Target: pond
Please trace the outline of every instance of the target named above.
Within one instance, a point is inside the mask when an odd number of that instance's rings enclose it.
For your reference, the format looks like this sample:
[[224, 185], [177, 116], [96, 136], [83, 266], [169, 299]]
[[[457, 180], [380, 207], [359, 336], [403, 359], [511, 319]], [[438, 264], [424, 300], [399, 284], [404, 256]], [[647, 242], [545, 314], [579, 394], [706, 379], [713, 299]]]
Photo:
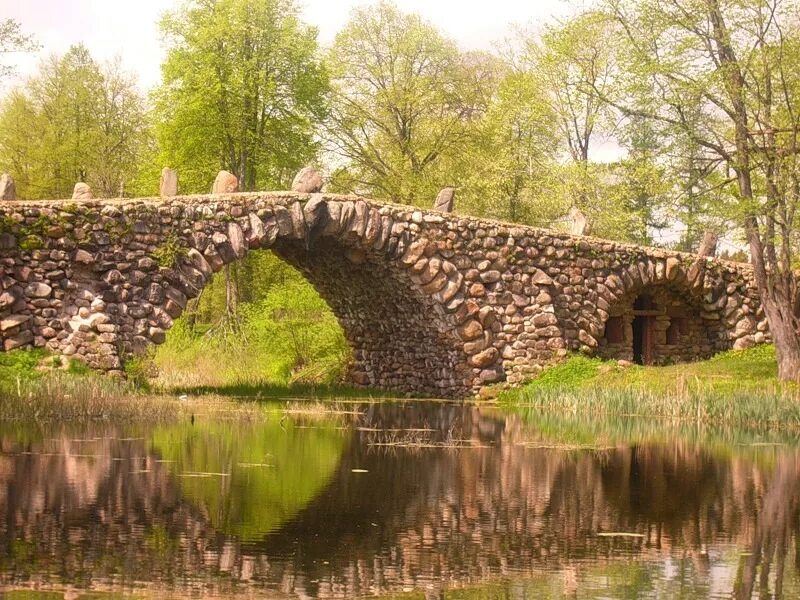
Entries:
[[800, 492], [800, 454], [792, 436], [764, 432], [699, 429], [633, 419], [601, 422], [457, 403], [400, 401], [374, 403], [356, 401], [321, 407], [279, 404], [263, 418], [195, 418], [167, 424], [116, 424], [68, 425], [0, 424], [0, 594], [7, 598], [196, 597], [472, 599], [527, 598], [800, 598], [800, 556], [797, 533]]

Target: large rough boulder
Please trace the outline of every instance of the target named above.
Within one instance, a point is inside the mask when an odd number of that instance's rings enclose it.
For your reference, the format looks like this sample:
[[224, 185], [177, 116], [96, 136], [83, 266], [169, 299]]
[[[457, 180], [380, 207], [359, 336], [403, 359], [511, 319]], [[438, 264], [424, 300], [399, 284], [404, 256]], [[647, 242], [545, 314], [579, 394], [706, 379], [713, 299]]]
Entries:
[[588, 235], [591, 229], [591, 225], [589, 220], [585, 214], [578, 208], [573, 206], [570, 210], [568, 214], [569, 232], [574, 235]]
[[434, 205], [434, 210], [448, 213], [453, 211], [454, 205], [455, 188], [451, 187], [445, 187], [437, 195]]
[[178, 177], [176, 171], [165, 166], [162, 170], [160, 184], [160, 197], [173, 197], [177, 195], [178, 185]]
[[4, 172], [0, 177], [0, 200], [16, 200], [16, 196], [15, 183], [11, 176]]
[[323, 183], [322, 177], [318, 170], [310, 166], [307, 166], [300, 170], [295, 177], [292, 184], [292, 191], [303, 193], [317, 193], [321, 191]]
[[91, 189], [89, 185], [83, 182], [77, 182], [74, 187], [72, 198], [74, 200], [90, 200], [94, 197]]
[[212, 194], [223, 194], [234, 193], [239, 190], [239, 182], [235, 175], [227, 171], [223, 170], [218, 173], [215, 179], [212, 190]]
[[717, 234], [711, 231], [705, 231], [703, 238], [697, 252], [698, 256], [703, 257], [715, 257], [718, 239]]

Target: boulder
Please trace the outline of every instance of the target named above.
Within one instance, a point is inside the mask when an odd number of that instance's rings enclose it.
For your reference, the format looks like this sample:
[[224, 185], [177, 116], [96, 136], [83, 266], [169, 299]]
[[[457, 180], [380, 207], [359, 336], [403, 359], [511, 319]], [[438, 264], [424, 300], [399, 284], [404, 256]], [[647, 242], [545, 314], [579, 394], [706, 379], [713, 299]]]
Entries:
[[454, 207], [455, 187], [444, 187], [437, 195], [434, 205], [434, 210], [447, 213], [452, 212]]
[[12, 177], [6, 173], [3, 173], [0, 177], [0, 200], [16, 200], [16, 196], [15, 183]]
[[160, 197], [172, 197], [177, 195], [178, 185], [178, 177], [176, 171], [168, 167], [164, 167], [161, 172], [160, 187]]
[[74, 187], [72, 197], [73, 200], [89, 200], [93, 198], [93, 194], [91, 188], [86, 183], [82, 182], [77, 182]]
[[225, 194], [234, 193], [239, 190], [239, 182], [235, 175], [227, 171], [223, 170], [218, 173], [215, 179], [212, 189], [212, 194]]
[[323, 180], [321, 174], [314, 167], [306, 166], [297, 173], [292, 183], [291, 190], [295, 192], [304, 193], [317, 193], [321, 191], [323, 184]]

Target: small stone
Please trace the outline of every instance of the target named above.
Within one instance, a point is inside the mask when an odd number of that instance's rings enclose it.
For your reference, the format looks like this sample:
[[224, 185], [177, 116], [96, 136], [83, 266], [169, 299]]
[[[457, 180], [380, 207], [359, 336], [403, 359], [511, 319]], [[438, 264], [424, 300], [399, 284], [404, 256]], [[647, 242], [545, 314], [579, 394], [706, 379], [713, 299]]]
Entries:
[[539, 285], [552, 285], [553, 283], [552, 278], [542, 271], [537, 269], [533, 275], [531, 279], [532, 283]]
[[17, 335], [17, 336], [5, 339], [4, 344], [4, 350], [9, 351], [30, 344], [33, 340], [33, 334], [30, 330], [26, 330]]
[[484, 283], [493, 283], [499, 281], [503, 275], [499, 271], [495, 270], [485, 271], [485, 272], [481, 273], [480, 278]]
[[260, 246], [266, 237], [266, 232], [263, 221], [254, 213], [249, 213], [248, 218], [250, 227], [247, 236], [248, 244], [253, 247], [257, 247]]
[[468, 290], [468, 294], [473, 297], [480, 297], [484, 296], [486, 292], [485, 287], [482, 283], [474, 282], [476, 283], [471, 284]]
[[93, 264], [96, 260], [95, 256], [88, 252], [82, 249], [78, 249], [75, 254], [74, 258], [75, 262], [83, 264]]
[[471, 319], [457, 327], [457, 333], [462, 340], [467, 341], [475, 339], [483, 335], [483, 328], [477, 320]]
[[25, 295], [29, 297], [36, 298], [44, 298], [49, 297], [52, 291], [52, 287], [44, 283], [39, 282], [35, 282], [28, 285], [25, 289]]
[[495, 362], [499, 356], [499, 351], [495, 347], [490, 347], [470, 357], [469, 362], [472, 366], [479, 368], [487, 367]]
[[235, 175], [227, 171], [223, 170], [218, 173], [215, 179], [212, 189], [212, 194], [228, 194], [237, 192], [239, 189], [239, 182]]
[[300, 193], [317, 193], [321, 191], [323, 183], [322, 177], [318, 170], [310, 166], [306, 166], [297, 173], [292, 183], [291, 190]]
[[82, 182], [77, 182], [74, 187], [72, 198], [74, 200], [91, 200], [93, 196], [91, 188], [86, 183]]
[[243, 232], [240, 226], [235, 222], [229, 222], [227, 230], [227, 236], [231, 247], [236, 257], [240, 258], [244, 257], [247, 252], [247, 247], [245, 241]]
[[412, 266], [420, 259], [424, 252], [427, 245], [426, 240], [417, 240], [410, 245], [400, 260], [402, 264], [408, 267]]
[[154, 344], [162, 344], [166, 339], [166, 334], [163, 329], [155, 327], [150, 327], [148, 331], [148, 336]]
[[31, 317], [30, 315], [16, 314], [0, 320], [0, 331], [6, 331], [13, 328], [17, 327], [22, 324], [28, 321]]
[[539, 327], [545, 327], [558, 324], [558, 320], [555, 314], [548, 312], [540, 313], [534, 316], [533, 321], [534, 326]]

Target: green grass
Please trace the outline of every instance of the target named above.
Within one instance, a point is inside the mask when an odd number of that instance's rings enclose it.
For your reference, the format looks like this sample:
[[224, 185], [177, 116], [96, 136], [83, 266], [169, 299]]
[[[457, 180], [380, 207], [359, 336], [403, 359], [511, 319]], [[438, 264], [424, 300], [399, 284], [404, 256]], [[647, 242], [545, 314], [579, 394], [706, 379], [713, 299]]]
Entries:
[[616, 362], [581, 356], [572, 356], [562, 363], [545, 370], [541, 375], [522, 387], [500, 393], [500, 402], [510, 406], [524, 406], [541, 410], [556, 410], [565, 414], [602, 414], [678, 418], [703, 423], [733, 423], [750, 426], [756, 424], [779, 428], [800, 428], [800, 395], [797, 384], [778, 382], [774, 347], [763, 345], [749, 350], [724, 352], [706, 361], [661, 367], [618, 366]]

